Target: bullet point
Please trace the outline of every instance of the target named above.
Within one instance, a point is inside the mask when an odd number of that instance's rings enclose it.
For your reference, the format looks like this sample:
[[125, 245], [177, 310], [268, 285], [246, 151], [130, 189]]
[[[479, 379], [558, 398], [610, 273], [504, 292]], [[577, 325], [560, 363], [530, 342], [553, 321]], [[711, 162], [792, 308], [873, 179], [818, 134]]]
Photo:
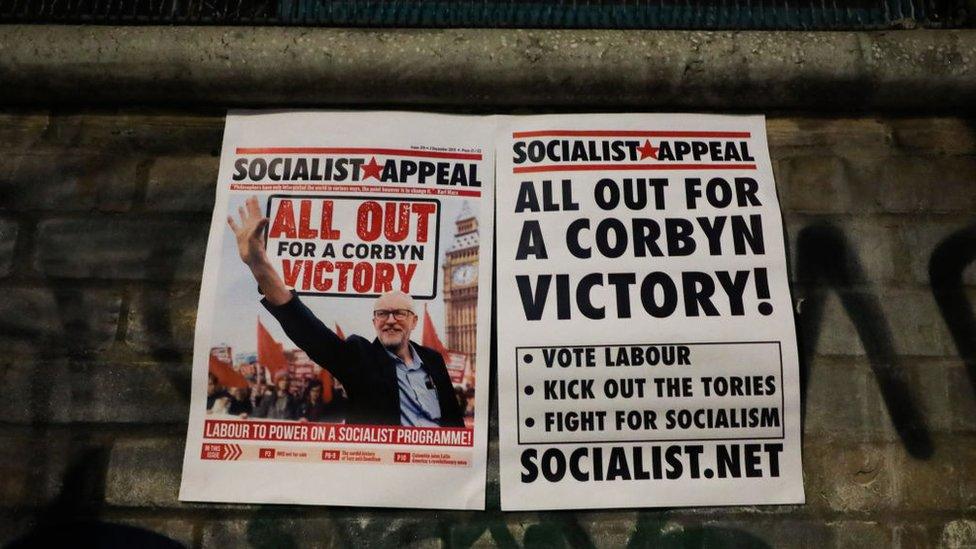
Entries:
[[523, 361], [528, 364], [532, 363], [533, 359], [533, 357], [531, 354], [527, 354], [523, 356]]
[[525, 394], [528, 395], [532, 395], [534, 391], [534, 388], [531, 386], [526, 386], [524, 390]]
[[527, 418], [525, 421], [525, 425], [528, 427], [533, 427], [535, 423], [534, 419], [532, 418]]

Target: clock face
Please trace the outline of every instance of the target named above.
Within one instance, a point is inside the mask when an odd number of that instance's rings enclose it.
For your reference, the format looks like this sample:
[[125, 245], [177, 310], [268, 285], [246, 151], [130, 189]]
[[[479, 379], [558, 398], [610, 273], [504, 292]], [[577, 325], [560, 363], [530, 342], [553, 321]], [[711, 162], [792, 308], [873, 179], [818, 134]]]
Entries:
[[454, 269], [452, 275], [452, 280], [455, 284], [460, 285], [469, 284], [475, 281], [477, 277], [477, 270], [475, 266], [476, 265], [469, 264], [465, 265], [462, 265]]

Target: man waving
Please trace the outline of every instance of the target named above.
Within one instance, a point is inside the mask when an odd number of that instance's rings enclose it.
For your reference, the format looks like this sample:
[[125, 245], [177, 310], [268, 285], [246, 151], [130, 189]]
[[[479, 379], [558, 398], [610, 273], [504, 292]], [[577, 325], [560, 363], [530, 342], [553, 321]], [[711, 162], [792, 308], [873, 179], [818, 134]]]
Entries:
[[334, 375], [346, 389], [348, 397], [347, 423], [439, 427], [463, 427], [463, 418], [443, 359], [439, 353], [411, 341], [410, 336], [418, 321], [413, 300], [408, 294], [398, 290], [385, 293], [375, 300], [372, 322], [377, 336], [371, 341], [354, 334], [343, 340], [321, 322], [284, 283], [267, 257], [263, 232], [269, 221], [261, 212], [256, 197], [250, 197], [238, 211], [239, 221], [230, 215], [227, 222], [235, 234], [241, 259], [249, 267], [263, 294], [262, 304], [278, 321], [289, 338], [314, 361]]

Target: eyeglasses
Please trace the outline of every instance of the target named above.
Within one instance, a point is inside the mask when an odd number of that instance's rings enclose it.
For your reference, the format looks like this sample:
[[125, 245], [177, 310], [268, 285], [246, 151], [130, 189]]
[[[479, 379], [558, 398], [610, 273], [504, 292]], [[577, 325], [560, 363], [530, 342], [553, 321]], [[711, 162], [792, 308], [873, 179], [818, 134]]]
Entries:
[[373, 311], [373, 318], [377, 320], [387, 320], [391, 315], [398, 321], [407, 319], [409, 316], [414, 314], [413, 312], [407, 309], [397, 309], [389, 310], [379, 309]]

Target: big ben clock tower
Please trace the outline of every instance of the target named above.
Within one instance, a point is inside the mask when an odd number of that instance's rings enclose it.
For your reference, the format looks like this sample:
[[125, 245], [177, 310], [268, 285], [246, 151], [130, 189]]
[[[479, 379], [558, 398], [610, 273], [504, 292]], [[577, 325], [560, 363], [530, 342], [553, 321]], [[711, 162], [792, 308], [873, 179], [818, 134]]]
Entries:
[[469, 374], [473, 374], [475, 365], [477, 309], [479, 232], [477, 218], [465, 202], [455, 221], [456, 226], [454, 238], [447, 250], [443, 270], [445, 320], [448, 349], [467, 355], [470, 366]]

